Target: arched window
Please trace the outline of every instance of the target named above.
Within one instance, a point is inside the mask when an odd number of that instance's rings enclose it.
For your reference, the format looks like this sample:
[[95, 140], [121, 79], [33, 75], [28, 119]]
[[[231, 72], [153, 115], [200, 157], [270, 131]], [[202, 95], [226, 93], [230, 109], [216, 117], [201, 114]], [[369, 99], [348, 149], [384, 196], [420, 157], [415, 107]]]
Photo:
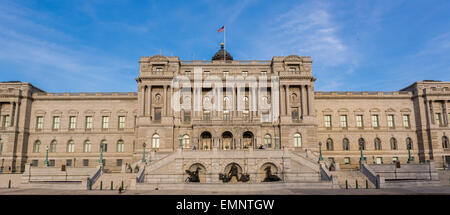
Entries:
[[53, 140], [50, 144], [49, 152], [56, 152], [57, 141], [55, 140]]
[[183, 148], [189, 148], [190, 140], [190, 139], [189, 135], [185, 134], [183, 137], [182, 142]]
[[271, 148], [272, 146], [272, 139], [270, 134], [266, 134], [264, 137], [264, 147], [267, 148]]
[[117, 152], [124, 152], [124, 142], [121, 138], [119, 141], [118, 139], [117, 146]]
[[379, 138], [375, 138], [374, 140], [374, 144], [375, 150], [381, 150], [382, 148], [381, 140]]
[[160, 136], [158, 134], [154, 134], [152, 138], [152, 148], [159, 148], [160, 146]]
[[0, 154], [3, 150], [3, 142], [1, 138], [0, 141]]
[[102, 140], [100, 144], [100, 148], [103, 144], [103, 152], [107, 152], [108, 150], [108, 145], [106, 140]]
[[66, 152], [71, 152], [69, 153], [74, 152], [74, 141], [73, 140], [69, 140], [67, 144], [67, 147]]
[[362, 146], [362, 150], [366, 150], [366, 144], [364, 138], [359, 138], [358, 142], [359, 146], [359, 149], [360, 151]]
[[442, 146], [444, 149], [448, 149], [449, 145], [449, 141], [448, 137], [444, 136], [442, 138]]
[[41, 143], [38, 139], [33, 145], [33, 152], [35, 153], [39, 153], [40, 151], [40, 147]]
[[346, 138], [344, 138], [343, 141], [343, 150], [347, 151], [350, 150], [350, 144], [348, 139]]
[[397, 150], [398, 149], [397, 142], [397, 141], [393, 136], [390, 140], [391, 150]]
[[412, 150], [413, 148], [413, 142], [411, 138], [409, 137], [407, 137], [406, 140], [406, 144], [407, 150], [408, 148]]
[[302, 146], [302, 142], [301, 135], [299, 133], [295, 133], [294, 136], [294, 147], [300, 147]]
[[86, 140], [83, 145], [83, 152], [91, 152], [91, 144], [89, 140]]
[[326, 149], [329, 151], [333, 151], [334, 149], [334, 144], [332, 139], [330, 138], [329, 137], [326, 141]]

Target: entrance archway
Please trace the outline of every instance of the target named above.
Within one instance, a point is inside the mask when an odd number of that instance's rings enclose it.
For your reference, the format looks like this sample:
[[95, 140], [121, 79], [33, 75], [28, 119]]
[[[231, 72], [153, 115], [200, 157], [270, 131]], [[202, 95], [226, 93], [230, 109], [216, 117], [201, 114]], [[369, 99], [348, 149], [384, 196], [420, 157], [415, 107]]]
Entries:
[[231, 150], [232, 148], [232, 144], [233, 136], [231, 132], [227, 131], [222, 134], [222, 150]]
[[247, 131], [243, 133], [243, 148], [245, 149], [252, 148], [253, 146], [253, 138], [254, 136], [252, 132], [248, 131]]
[[206, 131], [201, 134], [201, 149], [206, 150], [210, 150], [211, 148], [211, 139], [212, 137], [210, 133]]

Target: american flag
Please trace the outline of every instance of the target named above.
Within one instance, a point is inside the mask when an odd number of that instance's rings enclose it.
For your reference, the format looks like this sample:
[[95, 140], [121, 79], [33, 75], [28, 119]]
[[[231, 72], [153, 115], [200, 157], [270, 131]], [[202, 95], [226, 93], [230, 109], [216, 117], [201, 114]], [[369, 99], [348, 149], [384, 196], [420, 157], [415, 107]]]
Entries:
[[222, 26], [222, 27], [218, 29], [218, 33], [222, 32], [223, 30], [224, 32], [224, 26]]

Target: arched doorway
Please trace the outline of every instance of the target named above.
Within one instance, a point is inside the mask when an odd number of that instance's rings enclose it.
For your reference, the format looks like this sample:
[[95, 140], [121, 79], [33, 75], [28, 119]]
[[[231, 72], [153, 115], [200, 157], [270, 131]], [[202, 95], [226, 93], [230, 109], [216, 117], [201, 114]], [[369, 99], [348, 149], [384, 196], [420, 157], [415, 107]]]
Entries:
[[222, 150], [231, 150], [232, 148], [232, 142], [233, 136], [231, 132], [227, 131], [222, 134]]
[[205, 131], [201, 135], [201, 149], [206, 150], [210, 150], [211, 148], [211, 139], [212, 137], [210, 133]]
[[253, 138], [254, 136], [252, 132], [248, 131], [247, 131], [243, 133], [243, 148], [245, 149], [252, 148], [253, 146]]
[[187, 177], [185, 180], [185, 182], [193, 182], [202, 183], [206, 182], [206, 170], [205, 166], [199, 163], [193, 163], [186, 172], [187, 176]]

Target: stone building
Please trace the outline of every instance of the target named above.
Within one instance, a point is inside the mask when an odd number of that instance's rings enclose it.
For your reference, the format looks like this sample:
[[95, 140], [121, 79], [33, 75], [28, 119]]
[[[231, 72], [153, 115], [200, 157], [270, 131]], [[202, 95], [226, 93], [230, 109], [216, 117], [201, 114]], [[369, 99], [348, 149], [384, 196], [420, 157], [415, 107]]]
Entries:
[[[139, 75], [136, 79], [138, 92], [86, 93], [49, 93], [25, 82], [0, 82], [0, 155], [2, 171], [23, 172], [26, 164], [42, 167], [48, 154], [48, 166], [91, 167], [98, 165], [101, 153], [106, 168], [113, 172], [121, 171], [123, 165], [148, 162], [173, 156], [172, 160], [146, 171], [177, 172], [182, 174], [184, 170], [199, 167], [214, 174], [229, 171], [231, 163], [239, 164], [239, 172], [247, 172], [261, 179], [265, 167], [270, 164], [276, 171], [292, 175], [288, 177], [312, 177], [301, 173], [308, 172], [308, 164], [302, 161], [286, 163], [286, 152], [302, 154], [309, 151], [311, 156], [318, 157], [320, 149], [325, 160], [338, 163], [342, 169], [357, 167], [361, 156], [360, 143], [362, 143], [362, 153], [368, 163], [391, 163], [396, 160], [406, 163], [408, 159], [407, 144], [411, 145], [410, 151], [414, 164], [434, 160], [437, 168], [442, 168], [446, 162], [450, 162], [449, 131], [450, 108], [446, 105], [450, 98], [450, 82], [432, 81], [419, 81], [399, 91], [387, 92], [315, 92], [311, 57], [289, 56], [276, 56], [267, 61], [236, 61], [223, 47], [208, 61], [183, 61], [176, 57], [157, 55], [150, 57], [141, 57]], [[200, 180], [217, 181], [216, 177], [205, 175]], [[175, 156], [181, 150], [183, 156]]]

